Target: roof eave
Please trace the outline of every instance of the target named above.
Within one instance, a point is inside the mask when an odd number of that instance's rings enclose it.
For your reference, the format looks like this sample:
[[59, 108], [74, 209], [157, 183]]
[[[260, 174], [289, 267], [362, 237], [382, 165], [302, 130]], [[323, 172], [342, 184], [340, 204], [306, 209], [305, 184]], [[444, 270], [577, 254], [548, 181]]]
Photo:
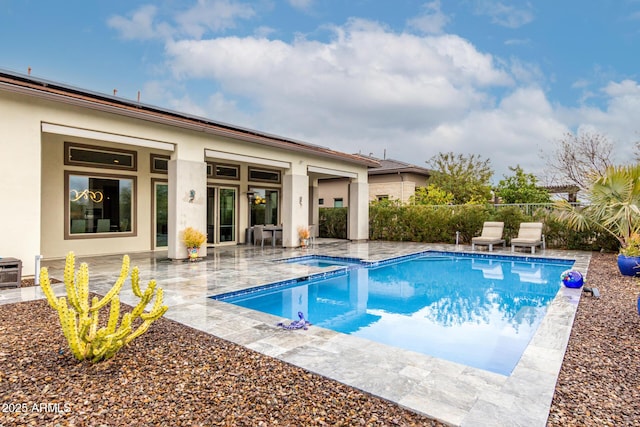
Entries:
[[39, 84], [35, 81], [23, 76], [19, 78], [12, 75], [0, 72], [0, 89], [73, 105], [110, 113], [206, 133], [218, 136], [226, 137], [286, 150], [315, 155], [370, 167], [380, 167], [380, 162], [357, 155], [343, 153], [326, 148], [254, 131], [214, 122], [204, 118], [199, 118], [146, 105], [133, 103], [132, 101], [115, 99], [105, 95], [100, 95], [79, 90], [71, 90], [61, 85], [46, 82]]

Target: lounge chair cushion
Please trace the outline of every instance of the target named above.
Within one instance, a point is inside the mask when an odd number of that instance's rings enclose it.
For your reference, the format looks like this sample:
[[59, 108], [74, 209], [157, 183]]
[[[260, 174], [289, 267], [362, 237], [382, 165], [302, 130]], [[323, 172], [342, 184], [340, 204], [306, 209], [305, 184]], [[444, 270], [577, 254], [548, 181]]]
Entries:
[[512, 239], [511, 240], [511, 250], [514, 251], [515, 247], [530, 247], [533, 255], [535, 252], [535, 247], [540, 246], [544, 249], [545, 247], [544, 239], [542, 233], [543, 224], [539, 222], [532, 222], [530, 223], [521, 223], [518, 236]]
[[504, 222], [485, 222], [480, 236], [474, 237], [472, 239], [472, 249], [474, 249], [475, 245], [488, 245], [491, 250], [493, 245], [501, 244], [505, 245], [505, 241], [502, 237], [503, 230], [504, 226]]
[[512, 239], [511, 243], [516, 245], [520, 244], [523, 245], [538, 244], [542, 244], [542, 230], [543, 224], [539, 222], [534, 223], [521, 223], [519, 231], [518, 236]]

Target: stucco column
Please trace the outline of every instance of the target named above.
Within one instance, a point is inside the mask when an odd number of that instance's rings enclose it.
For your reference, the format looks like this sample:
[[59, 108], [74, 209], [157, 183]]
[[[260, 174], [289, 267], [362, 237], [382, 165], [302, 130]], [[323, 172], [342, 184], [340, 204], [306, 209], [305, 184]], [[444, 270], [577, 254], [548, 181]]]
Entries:
[[309, 213], [309, 179], [307, 175], [303, 175], [285, 174], [283, 178], [282, 210], [281, 217], [283, 228], [283, 246], [288, 247], [296, 247], [300, 244], [297, 230], [299, 226], [308, 227]]
[[369, 236], [369, 208], [368, 197], [369, 199], [368, 183], [353, 181], [349, 185], [349, 196], [348, 233], [347, 238], [351, 240], [368, 240]]
[[[202, 161], [171, 159], [168, 164], [168, 257], [172, 259], [184, 259], [188, 257], [186, 248], [181, 238], [183, 230], [189, 226], [206, 233], [207, 188], [206, 183], [206, 163]], [[200, 249], [199, 256], [206, 256], [206, 242]]]

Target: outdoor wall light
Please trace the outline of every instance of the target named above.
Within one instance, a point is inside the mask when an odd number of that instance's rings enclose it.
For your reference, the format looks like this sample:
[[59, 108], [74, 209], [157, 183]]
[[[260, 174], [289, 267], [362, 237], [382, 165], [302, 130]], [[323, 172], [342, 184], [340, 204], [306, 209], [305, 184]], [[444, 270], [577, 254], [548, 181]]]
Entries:
[[189, 192], [189, 203], [193, 203], [194, 200], [196, 195], [196, 191], [192, 189]]

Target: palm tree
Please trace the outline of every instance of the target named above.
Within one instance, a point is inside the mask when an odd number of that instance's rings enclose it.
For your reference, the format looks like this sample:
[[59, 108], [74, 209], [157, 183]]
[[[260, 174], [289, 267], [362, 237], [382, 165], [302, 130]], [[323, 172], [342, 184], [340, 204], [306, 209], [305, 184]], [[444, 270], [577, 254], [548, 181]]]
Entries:
[[628, 246], [631, 236], [640, 232], [640, 162], [634, 165], [612, 166], [606, 169], [604, 175], [593, 177], [586, 192], [587, 206], [575, 208], [566, 201], [557, 202], [561, 218], [565, 219], [570, 227], [577, 231], [587, 230], [600, 230], [610, 234], [618, 240], [622, 249]]

